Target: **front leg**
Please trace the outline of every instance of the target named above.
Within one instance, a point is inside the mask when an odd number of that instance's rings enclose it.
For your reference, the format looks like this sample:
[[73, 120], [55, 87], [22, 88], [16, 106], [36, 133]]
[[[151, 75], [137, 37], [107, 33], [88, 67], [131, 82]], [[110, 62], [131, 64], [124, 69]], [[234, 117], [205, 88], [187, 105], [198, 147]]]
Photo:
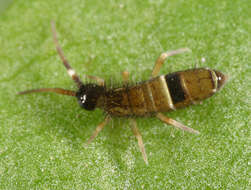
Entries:
[[110, 116], [106, 116], [104, 121], [98, 125], [93, 133], [93, 134], [89, 139], [87, 142], [86, 146], [90, 144], [93, 140], [99, 133], [101, 131], [102, 131], [103, 128], [108, 124], [111, 119]]

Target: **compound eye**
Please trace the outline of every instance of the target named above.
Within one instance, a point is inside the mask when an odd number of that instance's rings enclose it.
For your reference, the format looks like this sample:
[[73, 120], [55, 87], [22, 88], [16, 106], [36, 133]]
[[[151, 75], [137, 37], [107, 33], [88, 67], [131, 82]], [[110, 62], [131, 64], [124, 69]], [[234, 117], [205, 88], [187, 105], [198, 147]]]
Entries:
[[103, 94], [104, 90], [104, 88], [99, 86], [97, 86], [93, 84], [87, 84], [82, 86], [81, 86], [78, 91], [77, 90], [76, 96], [78, 100], [79, 105], [83, 108], [87, 110], [94, 110], [96, 107], [97, 102], [99, 97]]
[[83, 105], [86, 101], [87, 95], [85, 93], [84, 95], [80, 97], [80, 100]]
[[80, 103], [80, 106], [87, 110], [94, 110], [96, 105], [96, 101], [97, 101], [96, 97], [92, 97], [91, 95], [83, 94], [84, 95], [80, 95], [78, 99], [79, 105]]

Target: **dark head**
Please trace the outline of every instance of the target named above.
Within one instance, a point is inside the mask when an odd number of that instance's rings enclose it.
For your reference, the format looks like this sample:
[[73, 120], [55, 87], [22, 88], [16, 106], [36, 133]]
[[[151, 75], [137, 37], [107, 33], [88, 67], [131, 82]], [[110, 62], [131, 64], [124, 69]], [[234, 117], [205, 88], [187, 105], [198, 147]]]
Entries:
[[220, 90], [224, 85], [227, 81], [228, 79], [228, 77], [222, 73], [218, 71], [214, 70], [215, 74], [216, 74], [217, 82], [217, 90]]
[[105, 90], [106, 89], [102, 86], [99, 86], [95, 84], [85, 84], [80, 87], [76, 94], [76, 96], [81, 107], [87, 110], [91, 110], [90, 111], [95, 109], [97, 104], [98, 98], [104, 94]]

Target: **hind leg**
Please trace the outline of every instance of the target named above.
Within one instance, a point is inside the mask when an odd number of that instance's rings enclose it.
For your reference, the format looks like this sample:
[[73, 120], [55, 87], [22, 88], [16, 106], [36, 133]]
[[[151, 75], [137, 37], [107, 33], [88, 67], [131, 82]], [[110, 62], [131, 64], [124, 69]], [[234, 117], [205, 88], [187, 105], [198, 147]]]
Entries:
[[171, 56], [185, 52], [190, 51], [188, 48], [182, 48], [180, 49], [168, 52], [165, 52], [160, 55], [156, 61], [154, 67], [152, 71], [152, 77], [156, 77], [159, 73], [161, 67], [166, 59]]
[[181, 123], [180, 123], [177, 121], [167, 117], [163, 114], [162, 113], [158, 113], [157, 112], [156, 117], [159, 119], [165, 123], [166, 123], [175, 127], [182, 130], [190, 132], [190, 133], [199, 134], [199, 131], [193, 129], [186, 126]]

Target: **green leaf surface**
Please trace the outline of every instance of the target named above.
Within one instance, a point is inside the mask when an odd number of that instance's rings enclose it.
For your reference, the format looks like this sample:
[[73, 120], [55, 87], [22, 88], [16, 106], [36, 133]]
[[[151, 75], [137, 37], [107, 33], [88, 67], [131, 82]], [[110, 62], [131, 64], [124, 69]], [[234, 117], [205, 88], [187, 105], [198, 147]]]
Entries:
[[[251, 74], [250, 65], [251, 17], [248, 0], [229, 0], [217, 1], [173, 0], [167, 1], [159, 0], [137, 1], [99, 0], [85, 1], [79, 0], [65, 1], [55, 0], [51, 1], [23, 0], [13, 2], [0, 16], [0, 189], [182, 189], [248, 189], [250, 180], [250, 118]], [[137, 118], [138, 126], [142, 134], [150, 165], [145, 165], [138, 147], [137, 142], [131, 131], [127, 119], [113, 119], [112, 123], [106, 127], [89, 147], [84, 146], [86, 141], [91, 135], [95, 128], [104, 118], [102, 111], [87, 112], [79, 107], [75, 98], [53, 94], [33, 94], [17, 97], [16, 92], [34, 88], [49, 87], [58, 87], [75, 90], [75, 85], [68, 76], [55, 50], [52, 38], [50, 24], [51, 20], [55, 20], [60, 43], [73, 68], [80, 74], [96, 75], [114, 83], [121, 83], [121, 71], [128, 70], [132, 81], [148, 80], [154, 63], [161, 52], [187, 47], [193, 52], [172, 57], [167, 60], [161, 71], [162, 74], [197, 67], [207, 67], [221, 71], [229, 76], [230, 80], [221, 91], [201, 104], [165, 114], [199, 131], [200, 135], [187, 134], [162, 123], [157, 118]]]

